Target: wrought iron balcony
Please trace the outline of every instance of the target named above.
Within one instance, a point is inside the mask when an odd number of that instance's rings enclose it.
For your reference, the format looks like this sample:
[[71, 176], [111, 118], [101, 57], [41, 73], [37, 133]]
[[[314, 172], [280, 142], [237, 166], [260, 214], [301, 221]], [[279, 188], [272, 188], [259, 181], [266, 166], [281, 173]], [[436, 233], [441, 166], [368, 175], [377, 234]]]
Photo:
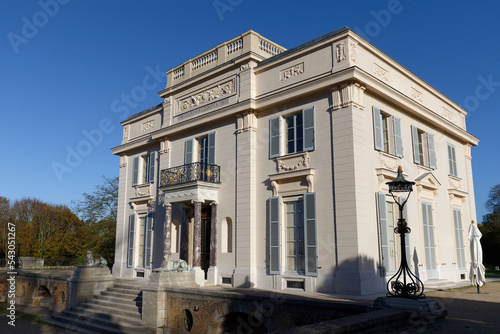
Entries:
[[177, 185], [191, 182], [200, 181], [212, 183], [220, 183], [220, 167], [219, 165], [196, 162], [195, 163], [187, 164], [163, 170], [161, 170], [160, 179], [160, 187], [165, 187]]

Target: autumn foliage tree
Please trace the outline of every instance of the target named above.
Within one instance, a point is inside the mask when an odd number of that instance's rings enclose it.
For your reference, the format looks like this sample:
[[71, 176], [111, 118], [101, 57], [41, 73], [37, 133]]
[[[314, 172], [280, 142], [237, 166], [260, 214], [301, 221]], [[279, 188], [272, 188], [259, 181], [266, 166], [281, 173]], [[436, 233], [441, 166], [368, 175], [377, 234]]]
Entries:
[[25, 198], [15, 201], [11, 204], [7, 199], [0, 197], [0, 211], [2, 215], [0, 222], [2, 230], [1, 237], [1, 245], [0, 249], [5, 255], [6, 245], [5, 231], [8, 229], [2, 225], [8, 225], [9, 222], [15, 225], [15, 236], [16, 244], [21, 246], [21, 256], [31, 256], [39, 258], [43, 258], [49, 263], [57, 263], [64, 262], [70, 264], [78, 264], [72, 260], [84, 254], [84, 248], [86, 240], [83, 222], [66, 206], [49, 204], [37, 199], [29, 198]]

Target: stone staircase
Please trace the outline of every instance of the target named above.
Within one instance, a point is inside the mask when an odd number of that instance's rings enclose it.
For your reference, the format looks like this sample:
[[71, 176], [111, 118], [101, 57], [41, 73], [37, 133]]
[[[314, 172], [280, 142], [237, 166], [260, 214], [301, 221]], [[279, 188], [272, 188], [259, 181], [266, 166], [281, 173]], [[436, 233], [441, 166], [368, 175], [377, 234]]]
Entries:
[[46, 321], [66, 328], [84, 333], [155, 333], [155, 330], [145, 326], [141, 317], [142, 313], [142, 286], [132, 281], [125, 281], [117, 280], [112, 288], [110, 288], [86, 302], [80, 304], [75, 308], [52, 314], [52, 317]]

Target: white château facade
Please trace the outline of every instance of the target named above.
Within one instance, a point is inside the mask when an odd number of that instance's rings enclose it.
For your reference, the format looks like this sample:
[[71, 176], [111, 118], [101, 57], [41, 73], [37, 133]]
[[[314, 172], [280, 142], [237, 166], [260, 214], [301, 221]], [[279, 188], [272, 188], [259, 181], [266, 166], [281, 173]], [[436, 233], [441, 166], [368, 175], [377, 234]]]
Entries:
[[160, 266], [164, 251], [170, 251], [174, 259], [186, 259], [198, 284], [249, 288], [362, 295], [386, 291], [386, 281], [397, 271], [400, 259], [399, 241], [393, 232], [399, 213], [386, 184], [396, 177], [398, 165], [402, 166], [406, 179], [416, 183], [405, 210], [411, 232], [407, 240], [408, 259], [412, 270], [424, 283], [436, 279], [454, 281], [468, 279], [469, 252], [465, 241], [469, 222], [476, 219], [471, 162], [471, 147], [478, 145], [478, 139], [466, 131], [466, 111], [348, 28], [342, 28], [288, 50], [250, 30], [168, 71], [166, 88], [159, 93], [162, 103], [130, 117], [123, 123], [123, 141], [111, 151], [120, 157], [119, 194], [116, 251], [113, 275], [118, 278], [148, 278], [152, 270]]

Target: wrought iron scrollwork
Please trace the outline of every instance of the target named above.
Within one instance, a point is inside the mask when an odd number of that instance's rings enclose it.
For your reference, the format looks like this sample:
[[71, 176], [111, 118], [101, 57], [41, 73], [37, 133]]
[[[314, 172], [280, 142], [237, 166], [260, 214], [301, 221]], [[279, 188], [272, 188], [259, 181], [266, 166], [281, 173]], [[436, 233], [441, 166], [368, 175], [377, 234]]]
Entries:
[[[406, 257], [406, 252], [405, 235], [410, 233], [411, 231], [403, 217], [398, 220], [398, 226], [394, 229], [395, 233], [399, 234], [401, 239], [401, 263], [399, 268], [395, 275], [390, 278], [387, 284], [387, 296], [407, 298], [424, 298], [424, 284], [416, 275], [412, 273], [408, 265]], [[402, 212], [402, 207], [400, 207], [400, 208]]]
[[210, 164], [198, 162], [193, 163], [166, 169], [161, 171], [160, 186], [163, 187], [197, 181], [201, 181], [213, 183], [220, 183], [220, 166], [214, 164]]

